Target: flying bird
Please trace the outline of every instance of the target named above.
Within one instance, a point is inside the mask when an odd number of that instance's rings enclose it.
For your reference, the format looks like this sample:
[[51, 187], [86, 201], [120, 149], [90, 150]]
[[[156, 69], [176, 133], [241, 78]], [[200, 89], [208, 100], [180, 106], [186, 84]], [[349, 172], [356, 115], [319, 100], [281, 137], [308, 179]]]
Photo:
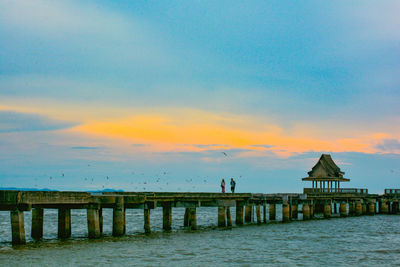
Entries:
[[228, 156], [226, 152], [221, 152], [224, 156]]

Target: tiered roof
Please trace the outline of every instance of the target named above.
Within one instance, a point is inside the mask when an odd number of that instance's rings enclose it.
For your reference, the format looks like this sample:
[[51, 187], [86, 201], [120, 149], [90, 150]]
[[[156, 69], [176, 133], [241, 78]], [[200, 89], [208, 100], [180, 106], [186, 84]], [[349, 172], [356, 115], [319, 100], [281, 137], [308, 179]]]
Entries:
[[340, 169], [334, 162], [329, 154], [322, 154], [319, 160], [308, 174], [309, 176], [301, 179], [304, 181], [321, 180], [344, 181], [349, 181], [351, 180], [343, 177], [344, 173]]

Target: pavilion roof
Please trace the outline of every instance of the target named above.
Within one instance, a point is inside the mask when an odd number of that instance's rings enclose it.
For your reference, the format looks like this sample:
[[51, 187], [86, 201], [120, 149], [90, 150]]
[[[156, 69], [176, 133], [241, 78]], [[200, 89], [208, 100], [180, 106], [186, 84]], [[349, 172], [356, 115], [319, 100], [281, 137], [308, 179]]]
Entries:
[[303, 181], [319, 180], [324, 181], [324, 180], [337, 181], [350, 181], [350, 179], [342, 177], [345, 173], [341, 171], [339, 167], [334, 162], [329, 154], [322, 154], [320, 158], [311, 171], [308, 172], [309, 177], [302, 178]]

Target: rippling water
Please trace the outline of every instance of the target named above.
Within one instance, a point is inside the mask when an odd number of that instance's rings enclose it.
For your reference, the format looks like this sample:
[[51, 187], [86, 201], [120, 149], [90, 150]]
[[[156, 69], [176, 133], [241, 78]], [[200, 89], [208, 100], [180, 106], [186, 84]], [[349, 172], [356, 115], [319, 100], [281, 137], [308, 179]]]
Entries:
[[[57, 210], [45, 210], [44, 242], [33, 242], [30, 238], [30, 212], [25, 212], [25, 227], [28, 244], [21, 247], [11, 248], [10, 221], [9, 212], [0, 212], [0, 266], [86, 266], [90, 265], [105, 266], [143, 265], [148, 266], [213, 266], [217, 265], [262, 266], [371, 266], [375, 265], [386, 266], [400, 266], [400, 216], [392, 215], [383, 215], [343, 218], [334, 218], [327, 220], [298, 221], [286, 224], [280, 223], [270, 223], [263, 225], [248, 225], [227, 230], [217, 229], [217, 208], [199, 208], [197, 212], [198, 224], [201, 229], [197, 231], [189, 231], [182, 228], [184, 209], [177, 208], [173, 210], [173, 231], [166, 233], [161, 231], [162, 209], [154, 209], [151, 214], [152, 234], [143, 235], [143, 212], [139, 210], [127, 210], [127, 236], [120, 238], [111, 238], [112, 224], [112, 209], [104, 209], [104, 232], [107, 237], [97, 240], [87, 240], [86, 214], [85, 210], [72, 210], [72, 238], [67, 241], [57, 241]], [[234, 208], [231, 215], [234, 219]], [[277, 215], [281, 214], [277, 209]]]

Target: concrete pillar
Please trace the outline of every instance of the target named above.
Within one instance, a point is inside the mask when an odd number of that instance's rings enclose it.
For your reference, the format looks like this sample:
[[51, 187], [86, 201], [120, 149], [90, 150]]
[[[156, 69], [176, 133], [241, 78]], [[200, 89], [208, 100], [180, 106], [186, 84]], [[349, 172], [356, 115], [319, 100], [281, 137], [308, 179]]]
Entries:
[[247, 223], [251, 223], [252, 221], [252, 211], [253, 209], [251, 205], [246, 205], [245, 208], [245, 222]]
[[314, 209], [315, 211], [313, 200], [312, 203], [310, 205], [310, 217], [311, 219], [314, 218]]
[[335, 202], [333, 202], [333, 203], [334, 212], [333, 210], [334, 214], [337, 214], [337, 203]]
[[388, 203], [386, 200], [381, 200], [380, 203], [380, 208], [379, 212], [382, 214], [388, 214], [389, 210]]
[[150, 227], [150, 209], [148, 208], [144, 208], [144, 229], [145, 233], [149, 233], [151, 232]]
[[225, 207], [218, 207], [218, 227], [226, 227], [226, 211]]
[[355, 214], [355, 202], [353, 201], [349, 201], [349, 211], [348, 215], [350, 216], [354, 216]]
[[87, 209], [87, 213], [88, 233], [88, 237], [91, 239], [99, 238], [101, 236], [100, 225], [100, 209], [97, 207], [91, 207]]
[[122, 197], [116, 197], [115, 200], [115, 205], [113, 209], [113, 226], [112, 235], [116, 237], [121, 236], [125, 234], [125, 217], [124, 198]]
[[397, 201], [398, 202], [393, 202], [394, 207], [393, 208], [393, 214], [397, 214], [399, 211], [399, 202]]
[[355, 212], [356, 216], [361, 216], [362, 214], [362, 212], [363, 210], [361, 201], [357, 201], [356, 203], [356, 207]]
[[289, 222], [290, 220], [290, 207], [288, 202], [286, 201], [282, 203], [282, 221], [285, 222]]
[[185, 208], [184, 221], [184, 227], [188, 227], [189, 225], [189, 208]]
[[376, 203], [374, 202], [369, 202], [368, 205], [368, 214], [370, 215], [374, 215], [376, 210]]
[[303, 203], [302, 206], [303, 220], [309, 220], [311, 218], [310, 213], [310, 208], [309, 204], [305, 203]]
[[230, 208], [231, 207], [226, 207], [226, 213], [227, 221], [227, 225], [228, 227], [232, 227], [231, 215]]
[[43, 225], [44, 209], [42, 208], [33, 208], [32, 211], [32, 222], [31, 233], [31, 237], [36, 240], [39, 240], [43, 238]]
[[243, 225], [243, 204], [241, 202], [237, 201], [236, 202], [236, 225]]
[[324, 206], [324, 213], [323, 211], [324, 218], [330, 218], [331, 216], [331, 209], [332, 211], [331, 202], [329, 201], [327, 201]]
[[298, 205], [299, 204], [296, 203], [292, 204], [291, 209], [291, 218], [294, 219], [298, 219]]
[[197, 222], [196, 213], [196, 209], [195, 207], [193, 208], [189, 208], [189, 225], [191, 229], [192, 230], [196, 230], [197, 228]]
[[171, 203], [164, 203], [163, 206], [163, 229], [168, 231], [172, 229], [172, 208]]
[[25, 244], [26, 242], [25, 234], [24, 221], [24, 215], [23, 211], [15, 210], [14, 210], [10, 212], [11, 223], [12, 237], [12, 244], [15, 245]]
[[266, 205], [264, 202], [263, 207], [263, 223], [267, 223], [266, 210]]
[[276, 220], [276, 204], [274, 203], [270, 203], [269, 206], [269, 220]]
[[340, 216], [343, 217], [347, 217], [347, 204], [346, 202], [342, 202], [341, 201], [339, 210], [340, 212]]
[[367, 214], [367, 205], [363, 200], [362, 205], [362, 214], [365, 215]]
[[256, 214], [257, 220], [257, 224], [261, 224], [261, 212], [260, 205], [257, 205], [256, 208]]
[[103, 209], [101, 208], [99, 208], [99, 226], [100, 232], [102, 235], [103, 231], [103, 211], [102, 213]]
[[58, 211], [58, 238], [62, 239], [69, 238], [71, 235], [71, 209], [65, 208], [59, 208]]

